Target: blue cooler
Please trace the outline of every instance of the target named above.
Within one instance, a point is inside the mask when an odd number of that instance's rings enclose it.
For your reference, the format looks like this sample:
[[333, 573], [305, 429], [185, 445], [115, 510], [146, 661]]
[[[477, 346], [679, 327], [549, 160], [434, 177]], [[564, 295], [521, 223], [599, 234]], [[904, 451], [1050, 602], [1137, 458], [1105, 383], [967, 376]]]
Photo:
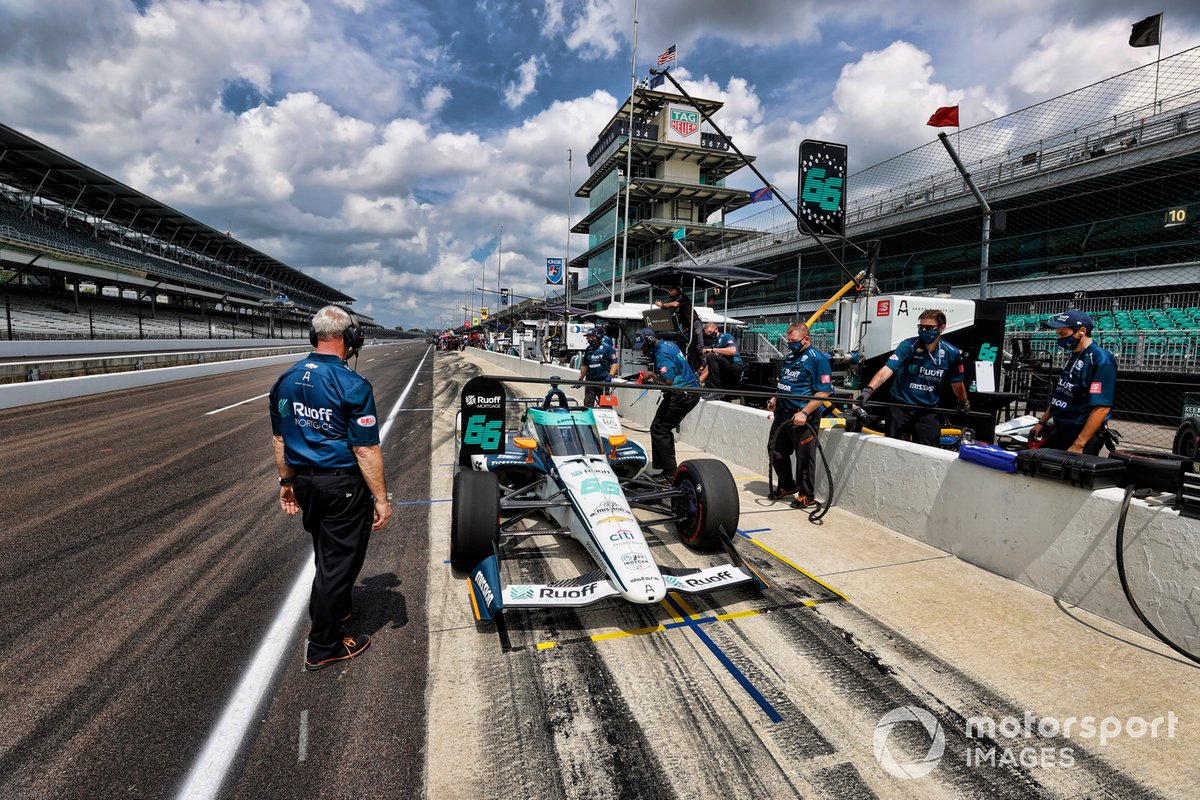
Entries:
[[1009, 451], [994, 445], [964, 444], [959, 448], [959, 458], [966, 461], [1001, 471], [1014, 474], [1017, 472], [1017, 452]]

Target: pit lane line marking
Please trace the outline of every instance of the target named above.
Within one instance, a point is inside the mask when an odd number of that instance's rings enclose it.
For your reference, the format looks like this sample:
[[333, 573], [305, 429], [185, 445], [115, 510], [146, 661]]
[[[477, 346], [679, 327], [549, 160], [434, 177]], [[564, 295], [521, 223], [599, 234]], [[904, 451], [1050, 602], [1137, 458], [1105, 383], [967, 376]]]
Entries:
[[[562, 646], [589, 642], [596, 643], [663, 632], [687, 626], [687, 622], [665, 600], [660, 603], [673, 622], [627, 630], [616, 631], [607, 633], [538, 642], [533, 645], [538, 650], [547, 650]], [[697, 617], [695, 621], [704, 623], [717, 621], [726, 622], [794, 608], [813, 607], [828, 603], [841, 601], [840, 597], [822, 597], [771, 606], [766, 608], [713, 614], [707, 617]], [[516, 652], [526, 649], [526, 645], [506, 647], [505, 652]]]
[[773, 723], [783, 722], [783, 717], [751, 682], [729, 657], [708, 635], [700, 624], [717, 621], [713, 617], [699, 618], [693, 613], [680, 596], [673, 592], [668, 592], [667, 600], [678, 607], [686, 610], [689, 618], [682, 623], [697, 635], [710, 651], [759, 706]]
[[[785, 557], [760, 542], [748, 534], [752, 531], [746, 531], [739, 529], [737, 534], [755, 546], [766, 552], [793, 569], [836, 595], [844, 601], [850, 600], [847, 596], [794, 563]], [[760, 532], [772, 529], [764, 527], [753, 532]]]
[[308, 709], [303, 709], [300, 714], [300, 722], [297, 757], [298, 763], [304, 762], [307, 756], [308, 742], [308, 725], [309, 713]]
[[228, 406], [207, 412], [205, 415], [211, 415], [255, 401], [269, 396], [269, 393], [265, 393], [254, 397], [250, 398]]
[[[305, 558], [305, 565], [295, 579], [281, 607], [247, 669], [209, 736], [176, 797], [180, 799], [214, 798], [218, 796], [267, 691], [281, 664], [284, 655], [293, 644], [294, 634], [304, 614], [315, 573], [315, 561]], [[392, 420], [405, 399], [432, 348], [428, 348], [395, 405], [380, 433], [381, 445], [389, 431]]]

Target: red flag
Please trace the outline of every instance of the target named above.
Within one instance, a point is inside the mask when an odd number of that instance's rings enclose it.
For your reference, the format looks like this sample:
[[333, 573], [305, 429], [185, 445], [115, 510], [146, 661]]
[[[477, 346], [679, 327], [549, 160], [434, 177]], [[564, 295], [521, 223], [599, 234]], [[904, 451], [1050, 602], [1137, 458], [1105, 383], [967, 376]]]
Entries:
[[928, 119], [927, 126], [938, 127], [959, 126], [959, 107], [956, 105], [948, 107], [941, 107]]

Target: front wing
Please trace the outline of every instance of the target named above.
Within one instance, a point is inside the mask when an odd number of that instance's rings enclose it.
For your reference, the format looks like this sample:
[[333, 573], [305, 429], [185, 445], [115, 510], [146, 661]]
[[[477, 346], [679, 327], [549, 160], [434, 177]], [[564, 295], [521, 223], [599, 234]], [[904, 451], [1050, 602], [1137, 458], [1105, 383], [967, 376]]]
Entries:
[[[549, 584], [511, 584], [504, 587], [500, 582], [497, 556], [493, 554], [472, 571], [470, 581], [472, 607], [477, 621], [491, 621], [502, 611], [512, 608], [574, 608], [583, 607], [621, 594], [599, 569], [574, 579], [553, 582]], [[670, 591], [695, 594], [747, 583], [755, 583], [761, 589], [767, 586], [744, 561], [742, 567], [726, 564], [702, 569], [658, 567]]]

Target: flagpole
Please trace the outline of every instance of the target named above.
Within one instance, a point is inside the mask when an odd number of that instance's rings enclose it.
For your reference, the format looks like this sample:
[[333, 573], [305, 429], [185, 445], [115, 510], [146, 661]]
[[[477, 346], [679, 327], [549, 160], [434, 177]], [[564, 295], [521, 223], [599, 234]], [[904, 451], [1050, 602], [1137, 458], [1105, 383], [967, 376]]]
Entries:
[[1165, 12], [1160, 13], [1159, 24], [1157, 52], [1156, 63], [1156, 71], [1154, 93], [1154, 105], [1152, 111], [1153, 115], [1158, 113], [1157, 100], [1157, 94], [1159, 79], [1159, 70], [1161, 59], [1161, 43], [1163, 28], [1163, 24], [1165, 17]]
[[624, 228], [622, 232], [621, 283], [620, 302], [625, 303], [625, 279], [627, 260], [629, 213], [629, 197], [632, 180], [632, 156], [634, 132], [634, 121], [636, 80], [637, 76], [636, 65], [637, 38], [638, 32], [638, 0], [634, 0], [633, 36], [631, 62], [631, 81], [629, 127], [626, 144], [627, 150], [626, 180], [625, 189]]

